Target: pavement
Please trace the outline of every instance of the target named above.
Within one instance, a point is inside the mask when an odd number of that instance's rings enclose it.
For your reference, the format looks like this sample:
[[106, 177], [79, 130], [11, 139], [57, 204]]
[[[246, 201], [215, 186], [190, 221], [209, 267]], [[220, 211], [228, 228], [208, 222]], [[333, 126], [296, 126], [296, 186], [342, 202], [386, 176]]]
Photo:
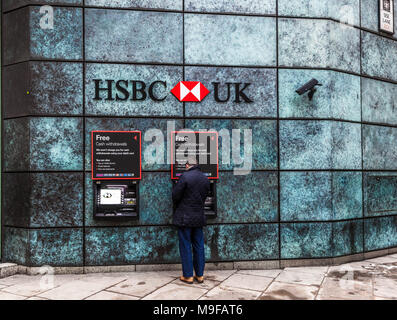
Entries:
[[397, 254], [362, 261], [344, 264], [339, 266], [297, 267], [269, 270], [223, 270], [209, 271], [205, 273], [206, 281], [202, 284], [195, 283], [191, 285], [183, 283], [179, 280], [180, 271], [112, 273], [101, 273], [34, 276], [17, 274], [0, 280], [0, 300], [154, 300], [255, 300], [277, 300], [281, 299], [296, 300], [382, 300], [397, 299]]

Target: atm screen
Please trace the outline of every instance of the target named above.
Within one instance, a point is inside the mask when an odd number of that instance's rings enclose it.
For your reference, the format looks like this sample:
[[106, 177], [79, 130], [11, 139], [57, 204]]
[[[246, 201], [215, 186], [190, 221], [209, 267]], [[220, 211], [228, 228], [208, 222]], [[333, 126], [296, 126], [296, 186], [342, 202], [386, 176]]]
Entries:
[[121, 205], [122, 203], [122, 190], [113, 188], [112, 189], [108, 188], [109, 189], [101, 189], [100, 192], [100, 204], [103, 205]]

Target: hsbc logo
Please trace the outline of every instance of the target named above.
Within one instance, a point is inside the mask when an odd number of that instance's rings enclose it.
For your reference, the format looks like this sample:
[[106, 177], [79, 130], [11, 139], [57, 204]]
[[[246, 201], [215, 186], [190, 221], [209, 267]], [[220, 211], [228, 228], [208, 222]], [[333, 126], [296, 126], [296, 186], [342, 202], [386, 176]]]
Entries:
[[201, 82], [195, 81], [180, 81], [170, 92], [181, 102], [199, 102], [203, 100], [210, 92]]
[[149, 84], [138, 80], [108, 80], [94, 79], [95, 92], [94, 101], [144, 101], [148, 99], [158, 102], [164, 101], [170, 93], [181, 102], [200, 102], [212, 92], [214, 100], [219, 103], [225, 103], [231, 101], [235, 103], [250, 103], [254, 102], [248, 96], [246, 92], [251, 83], [231, 82], [222, 83], [218, 82], [212, 82], [211, 92], [203, 83], [196, 81], [180, 81], [169, 91], [167, 82], [159, 80], [153, 82]]

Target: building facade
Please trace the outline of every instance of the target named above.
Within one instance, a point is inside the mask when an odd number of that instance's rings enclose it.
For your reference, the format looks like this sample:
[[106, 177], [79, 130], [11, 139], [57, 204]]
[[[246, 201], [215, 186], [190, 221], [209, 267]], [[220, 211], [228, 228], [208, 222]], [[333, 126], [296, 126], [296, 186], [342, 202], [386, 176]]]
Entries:
[[[160, 129], [166, 138], [169, 127], [199, 129], [252, 129], [252, 172], [246, 175], [234, 175], [232, 165], [220, 162], [220, 176], [217, 186], [218, 218], [209, 221], [206, 230], [206, 257], [210, 262], [265, 261], [262, 265], [306, 259], [310, 261], [331, 261], [336, 257], [364, 258], [364, 253], [397, 247], [397, 33], [391, 34], [379, 31], [379, 0], [238, 0], [234, 1], [192, 0], [2, 0], [2, 260], [28, 266], [92, 266], [179, 263], [177, 232], [171, 225], [172, 212], [170, 164], [150, 163], [143, 158], [140, 188], [140, 217], [138, 221], [99, 221], [93, 218], [93, 196], [91, 176], [90, 135], [91, 130], [141, 130], [143, 137], [149, 129]], [[181, 80], [201, 81], [211, 93], [200, 103], [180, 103], [169, 91]], [[314, 77], [322, 84], [310, 101], [307, 94], [300, 96], [294, 91]], [[115, 82], [122, 79], [139, 85], [135, 99], [116, 91]], [[239, 91], [231, 86], [229, 99], [225, 99], [227, 83], [251, 84], [243, 91], [252, 102], [240, 101], [232, 95]], [[143, 96], [141, 88], [162, 80], [168, 87], [157, 86], [155, 91], [158, 101]], [[215, 101], [213, 82], [224, 85], [220, 95], [225, 102]], [[95, 80], [101, 80], [101, 99], [95, 99]], [[106, 88], [106, 80], [114, 80], [111, 94]], [[143, 140], [143, 156], [152, 142]]]

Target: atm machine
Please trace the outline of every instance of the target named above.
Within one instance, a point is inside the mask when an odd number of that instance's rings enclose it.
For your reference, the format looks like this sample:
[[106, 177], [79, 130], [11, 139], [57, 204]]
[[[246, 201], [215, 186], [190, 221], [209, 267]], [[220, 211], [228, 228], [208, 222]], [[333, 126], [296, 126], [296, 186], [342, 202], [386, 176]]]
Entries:
[[114, 181], [95, 181], [94, 185], [94, 218], [98, 219], [119, 218], [139, 218], [139, 185], [137, 181], [129, 181], [121, 182], [113, 180]]
[[91, 162], [92, 168], [93, 193], [94, 197], [93, 206], [94, 219], [100, 219], [104, 220], [115, 219], [139, 219], [139, 182], [141, 178], [141, 131], [91, 131], [91, 138], [92, 153]]
[[[197, 145], [194, 149], [196, 158], [202, 172], [207, 176], [210, 181], [210, 190], [205, 202], [204, 208], [206, 217], [210, 219], [217, 217], [217, 201], [216, 184], [219, 177], [218, 152], [218, 132], [198, 131], [193, 132], [177, 131], [173, 131], [171, 134], [171, 178], [174, 186], [178, 181], [180, 175], [185, 171], [186, 157], [185, 149], [183, 152], [178, 152], [179, 148], [185, 143], [192, 145], [192, 141], [188, 140], [194, 136], [194, 141]], [[206, 156], [206, 162], [201, 161], [199, 160]], [[188, 152], [192, 152], [192, 146]]]

